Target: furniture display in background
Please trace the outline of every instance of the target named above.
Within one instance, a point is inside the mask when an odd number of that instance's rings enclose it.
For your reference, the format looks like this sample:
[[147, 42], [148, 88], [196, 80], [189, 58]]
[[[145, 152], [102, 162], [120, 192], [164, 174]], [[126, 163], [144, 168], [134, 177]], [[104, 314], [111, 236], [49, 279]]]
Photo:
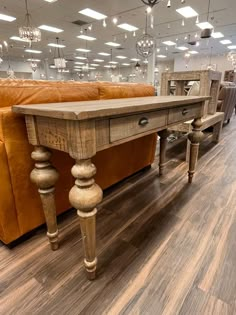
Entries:
[[228, 82], [232, 82], [236, 83], [236, 72], [233, 70], [227, 70], [229, 71], [225, 71], [224, 76], [224, 81]]
[[228, 123], [229, 123], [232, 116], [235, 108], [236, 106], [236, 84], [228, 82], [225, 82], [221, 84], [221, 86], [218, 101], [217, 110], [221, 112], [224, 112], [224, 121]]
[[[211, 96], [210, 101], [206, 101], [204, 108], [204, 113], [202, 121], [201, 131], [213, 126], [213, 134], [212, 141], [218, 143], [220, 139], [222, 127], [224, 119], [224, 114], [221, 112], [216, 112], [217, 108], [217, 102], [219, 94], [220, 83], [222, 73], [210, 70], [200, 70], [198, 71], [170, 72], [162, 74], [161, 95], [170, 95], [171, 82], [175, 81], [176, 89], [176, 95], [185, 95], [185, 87], [188, 81], [195, 81], [196, 83], [192, 85], [187, 95]], [[187, 121], [183, 123], [170, 128], [174, 131], [188, 133], [192, 130], [191, 121]], [[189, 158], [190, 146], [190, 142], [187, 140], [186, 159], [187, 161]]]
[[[88, 279], [94, 279], [97, 264], [96, 251], [96, 207], [102, 200], [102, 190], [95, 182], [96, 167], [103, 169], [105, 165], [105, 160], [100, 166], [92, 164], [92, 158], [100, 151], [118, 146], [124, 142], [133, 147], [132, 142], [136, 139], [159, 131], [160, 140], [160, 174], [164, 173], [166, 144], [168, 133], [166, 128], [189, 119], [194, 119], [192, 123], [193, 129], [188, 136], [191, 143], [189, 168], [188, 177], [191, 184], [195, 171], [199, 146], [202, 137], [201, 126], [201, 120], [204, 110], [205, 102], [210, 97], [188, 97], [178, 96], [160, 97], [147, 97], [112, 100], [32, 105], [21, 105], [13, 106], [13, 112], [20, 114], [24, 114], [26, 123], [29, 143], [34, 146], [32, 157], [35, 162], [35, 167], [31, 173], [31, 179], [37, 186], [42, 202], [48, 229], [48, 235], [52, 250], [58, 249], [58, 231], [56, 219], [56, 206], [54, 200], [54, 187], [59, 175], [50, 162], [51, 155], [47, 148], [54, 149], [65, 152], [76, 162], [71, 171], [75, 179], [75, 183], [69, 193], [69, 199], [72, 206], [77, 209], [77, 213], [79, 217], [84, 250], [84, 263]], [[133, 154], [137, 160], [137, 155]]]
[[[32, 148], [28, 142], [24, 116], [12, 113], [12, 105], [20, 104], [51, 103], [124, 98], [154, 96], [154, 88], [146, 84], [114, 84], [106, 82], [87, 83], [21, 80], [0, 80], [0, 175], [0, 239], [6, 244], [10, 243], [41, 225], [45, 222], [40, 199], [34, 184], [30, 180], [29, 176], [34, 164], [30, 156]], [[155, 154], [157, 134], [151, 134], [138, 139], [134, 139], [130, 144], [125, 143], [99, 152], [93, 160], [97, 167], [96, 182], [104, 189], [116, 183], [142, 169], [152, 164]], [[70, 171], [74, 161], [64, 152], [55, 151], [53, 155], [53, 163], [60, 172], [60, 177], [57, 182], [55, 195], [57, 215], [71, 208], [67, 195], [73, 183], [73, 178]], [[126, 161], [126, 163], [119, 162]]]

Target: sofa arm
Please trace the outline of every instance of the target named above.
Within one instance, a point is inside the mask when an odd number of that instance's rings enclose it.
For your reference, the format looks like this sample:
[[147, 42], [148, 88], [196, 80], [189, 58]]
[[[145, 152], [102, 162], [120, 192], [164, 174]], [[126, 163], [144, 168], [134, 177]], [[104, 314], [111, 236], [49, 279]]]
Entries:
[[217, 103], [217, 111], [221, 112], [222, 110], [223, 104], [223, 100], [218, 100]]

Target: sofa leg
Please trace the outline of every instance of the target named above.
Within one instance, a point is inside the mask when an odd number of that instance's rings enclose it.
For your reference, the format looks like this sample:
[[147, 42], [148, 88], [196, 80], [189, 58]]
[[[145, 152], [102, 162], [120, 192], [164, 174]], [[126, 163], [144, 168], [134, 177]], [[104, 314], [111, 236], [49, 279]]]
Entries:
[[230, 119], [228, 119], [227, 122], [228, 125], [230, 123]]
[[41, 199], [46, 221], [47, 227], [47, 234], [52, 250], [57, 250], [59, 246], [58, 239], [58, 231], [56, 213], [55, 200], [54, 196], [55, 184], [58, 178], [58, 173], [55, 168], [51, 165], [50, 161], [51, 153], [46, 147], [40, 146], [35, 146], [35, 149], [32, 153], [32, 158], [35, 162], [35, 167], [30, 175], [31, 181], [37, 185], [39, 194]]

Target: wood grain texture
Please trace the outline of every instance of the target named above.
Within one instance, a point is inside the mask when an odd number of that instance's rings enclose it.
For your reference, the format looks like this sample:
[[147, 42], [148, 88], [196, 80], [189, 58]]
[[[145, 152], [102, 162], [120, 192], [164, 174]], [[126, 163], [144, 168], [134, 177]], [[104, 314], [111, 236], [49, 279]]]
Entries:
[[236, 201], [235, 197], [236, 177], [236, 120], [233, 116], [232, 122], [223, 129], [223, 139], [217, 146], [213, 146], [209, 138], [200, 147], [200, 156], [198, 166], [198, 175], [193, 185], [186, 185], [187, 166], [184, 161], [186, 143], [181, 140], [176, 144], [172, 144], [167, 151], [168, 162], [166, 176], [158, 177], [158, 157], [151, 170], [139, 173], [106, 191], [102, 204], [98, 207], [97, 224], [97, 236], [99, 265], [97, 282], [88, 282], [84, 276], [82, 257], [83, 257], [82, 240], [74, 210], [59, 218], [60, 233], [62, 241], [60, 249], [54, 252], [49, 251], [44, 238], [45, 228], [40, 229], [32, 238], [11, 250], [2, 245], [0, 249], [0, 313], [14, 315], [36, 314], [37, 315], [53, 314], [88, 315], [95, 314], [128, 315], [132, 314], [157, 315], [236, 315], [236, 261], [235, 250], [236, 228]]
[[187, 106], [190, 104], [198, 103], [210, 99], [210, 97], [192, 96], [178, 96], [174, 97], [168, 96], [153, 96], [149, 97], [145, 97], [121, 99], [103, 100], [80, 102], [55, 103], [47, 104], [21, 105], [16, 105], [12, 107], [13, 112], [29, 115], [33, 115], [72, 120], [83, 120], [95, 118], [102, 118], [110, 116], [114, 116], [132, 113], [136, 113], [144, 111], [159, 110], [159, 109], [182, 106]]

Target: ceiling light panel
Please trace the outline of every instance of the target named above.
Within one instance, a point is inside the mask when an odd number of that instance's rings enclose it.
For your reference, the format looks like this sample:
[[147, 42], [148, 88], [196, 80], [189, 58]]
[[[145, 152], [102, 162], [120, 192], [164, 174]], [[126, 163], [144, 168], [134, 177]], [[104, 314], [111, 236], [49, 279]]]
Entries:
[[101, 63], [105, 61], [101, 59], [95, 59], [92, 61], [97, 62], [101, 62]]
[[52, 3], [57, 2], [59, 0], [43, 0], [50, 3]]
[[188, 50], [188, 48], [184, 46], [179, 46], [181, 47], [176, 47], [177, 49], [183, 51]]
[[91, 50], [82, 48], [79, 48], [75, 50], [78, 50], [76, 51], [85, 52], [91, 52]]
[[74, 64], [83, 65], [85, 63], [83, 62], [74, 62]]
[[128, 63], [122, 63], [123, 66], [130, 66], [130, 64]]
[[81, 60], [86, 60], [88, 58], [85, 57], [77, 56], [74, 58]]
[[32, 62], [40, 62], [42, 60], [38, 59], [27, 59], [27, 61]]
[[91, 66], [96, 67], [101, 66], [99, 64], [95, 64], [91, 63]]
[[25, 40], [17, 36], [13, 36], [9, 38], [12, 40], [24, 42], [28, 42], [28, 40]]
[[115, 47], [119, 47], [121, 45], [119, 43], [113, 42], [109, 42], [105, 43], [106, 45]]
[[204, 22], [196, 24], [199, 28], [203, 30], [204, 29], [212, 29], [213, 27], [213, 25], [208, 22]]
[[224, 39], [226, 40], [221, 40], [220, 43], [224, 45], [230, 44], [233, 42], [230, 40]]
[[48, 46], [52, 47], [61, 48], [65, 48], [66, 46], [61, 44], [51, 43], [49, 43]]
[[194, 54], [198, 54], [198, 52], [196, 51], [190, 51], [187, 53], [194, 55]]
[[173, 46], [177, 44], [176, 43], [171, 41], [165, 41], [162, 43], [169, 46]]
[[108, 63], [113, 64], [117, 64], [119, 63], [115, 61], [111, 61]]
[[211, 36], [214, 38], [222, 38], [225, 36], [220, 32], [214, 32], [214, 34], [213, 32]]
[[157, 55], [158, 58], [166, 58], [168, 56], [162, 55]]
[[107, 18], [107, 16], [96, 11], [88, 8], [84, 9], [80, 11], [79, 12], [79, 13], [87, 16], [97, 20], [101, 20]]
[[232, 46], [228, 46], [228, 49], [236, 49], [236, 45], [230, 45]]
[[120, 28], [131, 32], [139, 30], [138, 29], [138, 28], [132, 25], [125, 23], [121, 24], [119, 24], [118, 27]]
[[84, 39], [85, 40], [92, 41], [96, 40], [96, 38], [86, 35], [82, 35], [84, 34], [77, 36], [77, 38]]
[[64, 31], [64, 30], [54, 27], [46, 25], [42, 25], [38, 27], [39, 29], [47, 31], [56, 33], [60, 33]]
[[195, 17], [199, 15], [198, 14], [191, 6], [187, 6], [183, 7], [175, 10], [184, 17], [187, 18]]
[[100, 54], [98, 55], [106, 56], [110, 56], [110, 54], [109, 53], [101, 52], [97, 54]]
[[116, 56], [116, 58], [121, 59], [126, 59], [128, 57], [122, 56]]
[[43, 51], [29, 49], [27, 49], [24, 51], [30, 53], [41, 54], [42, 52]]
[[131, 61], [135, 61], [136, 62], [140, 61], [140, 59], [136, 58], [132, 58]]
[[12, 22], [16, 20], [16, 18], [14, 17], [3, 14], [0, 13], [0, 20], [7, 21], [8, 22]]

